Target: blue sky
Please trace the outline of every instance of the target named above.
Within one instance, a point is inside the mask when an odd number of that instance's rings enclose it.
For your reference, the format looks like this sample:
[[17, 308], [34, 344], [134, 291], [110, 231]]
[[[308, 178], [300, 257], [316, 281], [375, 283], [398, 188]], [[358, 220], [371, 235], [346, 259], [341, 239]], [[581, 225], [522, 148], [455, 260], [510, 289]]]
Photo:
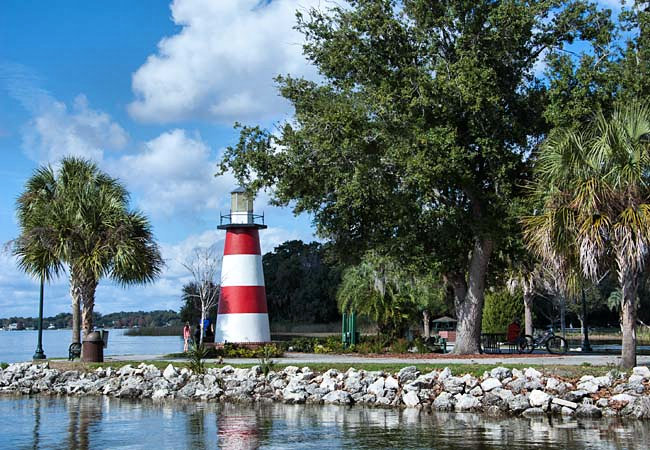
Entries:
[[[232, 126], [235, 121], [268, 126], [289, 116], [291, 108], [278, 96], [271, 78], [280, 73], [315, 78], [315, 70], [307, 65], [301, 53], [302, 38], [293, 28], [295, 10], [322, 3], [318, 0], [122, 0], [100, 1], [60, 0], [2, 0], [0, 10], [0, 243], [17, 237], [14, 206], [26, 180], [35, 168], [72, 154], [93, 159], [104, 170], [121, 179], [132, 194], [132, 204], [150, 216], [168, 267], [155, 285], [122, 289], [103, 279], [98, 289], [95, 308], [102, 313], [125, 310], [179, 309], [179, 290], [190, 277], [182, 265], [194, 248], [222, 244], [224, 235], [216, 229], [219, 211], [228, 209], [228, 192], [235, 185], [232, 177], [213, 178], [220, 153], [238, 137]], [[37, 314], [37, 283], [18, 272], [13, 256], [0, 252], [0, 317]], [[264, 193], [256, 201], [256, 211], [264, 211], [270, 228], [262, 233], [263, 252], [288, 239], [314, 239], [308, 216], [294, 217], [290, 210], [269, 207]], [[45, 315], [69, 311], [68, 282], [64, 277], [46, 288]], [[600, 3], [618, 9], [618, 0], [607, 0]]]
[[[234, 122], [269, 125], [286, 117], [291, 110], [277, 95], [271, 78], [278, 73], [314, 76], [301, 54], [301, 38], [292, 28], [295, 9], [315, 2], [282, 0], [260, 3], [256, 0], [223, 1], [201, 0], [165, 0], [92, 2], [72, 0], [29, 1], [4, 0], [0, 8], [0, 243], [17, 237], [14, 206], [28, 176], [41, 164], [53, 163], [71, 153], [93, 159], [104, 170], [121, 179], [132, 194], [132, 204], [150, 216], [168, 267], [155, 285], [122, 289], [103, 279], [97, 291], [97, 311], [105, 313], [121, 310], [179, 309], [179, 291], [189, 277], [182, 265], [194, 248], [222, 244], [224, 235], [216, 229], [219, 211], [228, 210], [228, 193], [235, 183], [231, 176], [215, 179], [216, 164], [223, 149], [238, 138], [232, 126]], [[37, 314], [37, 283], [19, 272], [11, 255], [0, 254], [0, 317]], [[256, 200], [256, 210], [265, 212], [269, 229], [261, 233], [264, 252], [290, 238], [314, 239], [308, 216], [294, 217], [290, 210], [269, 207], [264, 193]], [[69, 310], [68, 282], [65, 276], [46, 288], [45, 315]]]

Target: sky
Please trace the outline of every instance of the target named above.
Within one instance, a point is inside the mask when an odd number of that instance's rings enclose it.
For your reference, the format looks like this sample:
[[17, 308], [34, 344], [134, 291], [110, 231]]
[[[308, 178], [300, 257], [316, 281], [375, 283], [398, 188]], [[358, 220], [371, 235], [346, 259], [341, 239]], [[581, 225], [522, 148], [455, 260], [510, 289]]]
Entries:
[[[219, 213], [228, 211], [230, 190], [237, 185], [232, 176], [214, 177], [222, 151], [237, 140], [234, 122], [270, 127], [291, 115], [290, 105], [278, 96], [272, 77], [284, 73], [316, 80], [317, 73], [302, 56], [302, 37], [294, 28], [296, 10], [324, 4], [321, 0], [117, 0], [108, 1], [54, 0], [3, 0], [0, 4], [0, 244], [18, 237], [15, 203], [31, 173], [40, 165], [55, 164], [66, 154], [92, 159], [103, 170], [122, 181], [131, 193], [132, 205], [150, 218], [167, 267], [155, 284], [122, 288], [102, 279], [96, 293], [96, 311], [103, 312], [181, 308], [181, 286], [191, 279], [183, 264], [196, 247], [223, 246], [224, 232], [217, 230]], [[0, 251], [0, 317], [37, 315], [38, 282], [19, 272], [13, 255]], [[264, 212], [269, 229], [260, 232], [263, 253], [289, 239], [315, 240], [309, 216], [294, 216], [289, 208], [270, 207], [265, 193], [256, 199], [256, 212]], [[45, 316], [71, 310], [66, 276], [45, 287]], [[619, 0], [602, 0], [603, 6], [619, 9]]]
[[[131, 207], [142, 210], [150, 219], [167, 265], [161, 277], [152, 285], [122, 288], [102, 279], [96, 294], [96, 310], [103, 313], [125, 310], [179, 309], [182, 285], [191, 279], [183, 264], [196, 247], [223, 246], [224, 232], [217, 230], [219, 214], [229, 209], [229, 193], [237, 184], [232, 176], [214, 177], [224, 147], [236, 143], [235, 122], [271, 126], [291, 114], [290, 106], [278, 96], [272, 79], [276, 74], [289, 74], [313, 78], [316, 72], [302, 57], [301, 36], [294, 30], [295, 12], [318, 2], [310, 0], [176, 0], [159, 0], [94, 2], [71, 0], [2, 0], [0, 10], [0, 244], [18, 237], [15, 203], [31, 173], [40, 165], [54, 164], [66, 154], [90, 158], [109, 174], [120, 179], [131, 193]], [[0, 253], [0, 317], [37, 315], [38, 283], [20, 272], [12, 254]], [[268, 206], [268, 196], [262, 194], [256, 199], [255, 212], [264, 212], [269, 229], [261, 231], [262, 251], [267, 252], [288, 239], [315, 240], [308, 215], [294, 217], [290, 209]], [[45, 316], [71, 310], [66, 275], [45, 288]]]

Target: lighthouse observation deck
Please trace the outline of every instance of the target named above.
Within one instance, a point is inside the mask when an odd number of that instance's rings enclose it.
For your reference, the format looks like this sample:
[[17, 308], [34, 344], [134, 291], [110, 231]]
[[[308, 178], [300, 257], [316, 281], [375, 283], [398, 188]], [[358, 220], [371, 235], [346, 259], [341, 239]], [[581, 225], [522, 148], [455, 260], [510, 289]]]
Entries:
[[227, 214], [220, 214], [220, 225], [216, 228], [220, 229], [241, 228], [247, 228], [266, 229], [267, 227], [264, 222], [264, 214], [255, 214], [248, 212], [231, 212]]

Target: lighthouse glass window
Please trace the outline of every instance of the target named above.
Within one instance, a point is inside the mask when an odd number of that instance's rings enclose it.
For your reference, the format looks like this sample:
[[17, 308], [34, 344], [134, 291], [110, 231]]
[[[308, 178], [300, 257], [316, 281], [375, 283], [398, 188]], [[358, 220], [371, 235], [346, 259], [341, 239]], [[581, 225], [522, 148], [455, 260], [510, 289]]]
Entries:
[[253, 213], [253, 203], [251, 198], [245, 193], [241, 193], [237, 192], [232, 194], [231, 211], [235, 213], [244, 212]]

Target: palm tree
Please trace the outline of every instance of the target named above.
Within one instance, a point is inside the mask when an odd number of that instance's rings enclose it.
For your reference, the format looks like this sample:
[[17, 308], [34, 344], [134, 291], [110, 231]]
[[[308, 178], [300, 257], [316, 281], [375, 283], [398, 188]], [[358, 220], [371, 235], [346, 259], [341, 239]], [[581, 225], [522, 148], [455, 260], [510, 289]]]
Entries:
[[543, 207], [536, 215], [524, 218], [525, 237], [531, 249], [540, 256], [548, 260], [562, 261], [565, 267], [578, 266], [587, 278], [596, 281], [601, 273], [610, 268], [616, 275], [621, 294], [622, 344], [622, 365], [627, 368], [636, 365], [636, 324], [637, 292], [650, 242], [650, 110], [646, 104], [632, 103], [616, 110], [610, 119], [599, 112], [583, 130], [557, 130], [543, 145], [536, 168], [537, 179], [534, 190]]
[[164, 264], [147, 218], [142, 213], [128, 209], [129, 194], [119, 181], [102, 172], [90, 161], [72, 157], [63, 158], [57, 171], [49, 166], [38, 168], [26, 184], [26, 188], [16, 203], [21, 235], [15, 241], [14, 250], [22, 270], [34, 276], [44, 276], [48, 281], [61, 273], [66, 265], [69, 269], [70, 291], [72, 300], [73, 324], [72, 342], [80, 342], [79, 313], [82, 304], [81, 319], [84, 336], [93, 329], [92, 317], [95, 300], [95, 292], [100, 278], [108, 277], [123, 286], [138, 283], [152, 282], [159, 274]]

